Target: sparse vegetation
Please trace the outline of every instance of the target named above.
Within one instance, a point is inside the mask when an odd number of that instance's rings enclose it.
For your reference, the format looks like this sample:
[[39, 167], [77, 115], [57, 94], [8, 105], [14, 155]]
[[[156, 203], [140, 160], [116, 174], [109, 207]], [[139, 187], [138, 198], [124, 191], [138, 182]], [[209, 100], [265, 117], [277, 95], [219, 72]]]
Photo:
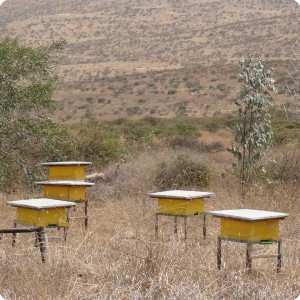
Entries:
[[[61, 231], [48, 229], [51, 263], [42, 264], [34, 236], [18, 237], [17, 246], [12, 248], [10, 236], [1, 236], [0, 259], [0, 294], [6, 299], [130, 299], [204, 299], [223, 300], [282, 299], [293, 300], [300, 295], [300, 273], [297, 265], [300, 253], [299, 236], [300, 232], [299, 205], [300, 181], [299, 77], [287, 55], [299, 32], [292, 30], [291, 21], [296, 11], [296, 1], [249, 1], [239, 0], [217, 1], [176, 1], [80, 0], [14, 1], [3, 2], [0, 11], [1, 37], [18, 37], [21, 44], [36, 47], [50, 43], [63, 37], [68, 41], [62, 57], [60, 89], [53, 96], [58, 105], [54, 113], [55, 124], [42, 118], [44, 122], [28, 129], [41, 133], [32, 138], [19, 122], [22, 129], [12, 126], [14, 132], [0, 142], [0, 150], [12, 149], [11, 158], [0, 169], [0, 178], [14, 182], [9, 194], [0, 194], [1, 227], [11, 227], [16, 212], [5, 201], [43, 196], [40, 190], [30, 189], [19, 174], [24, 171], [32, 183], [36, 176], [45, 179], [44, 170], [36, 169], [36, 164], [44, 160], [59, 160], [64, 159], [93, 161], [90, 172], [100, 172], [104, 174], [88, 192], [89, 204], [89, 228], [85, 231], [81, 222], [71, 218], [67, 242], [63, 243]], [[154, 238], [154, 214], [156, 210], [156, 201], [147, 198], [146, 193], [172, 188], [211, 191], [215, 195], [206, 202], [206, 210], [249, 208], [286, 212], [291, 215], [280, 225], [283, 242], [283, 267], [280, 273], [276, 272], [276, 258], [258, 259], [253, 262], [253, 271], [250, 275], [245, 269], [245, 245], [226, 245], [222, 248], [223, 264], [220, 272], [216, 265], [216, 238], [219, 233], [219, 222], [207, 215], [207, 239], [201, 239], [201, 220], [196, 216], [188, 219], [188, 240], [183, 240], [183, 227], [180, 219], [177, 240], [173, 235], [173, 219], [161, 217], [159, 239]], [[270, 152], [256, 164], [252, 171], [255, 178], [249, 185], [246, 201], [241, 201], [231, 155], [225, 150], [232, 145], [233, 131], [240, 118], [236, 112], [237, 91], [243, 79], [238, 77], [237, 57], [252, 48], [259, 56], [268, 59], [268, 68], [274, 68], [280, 93], [275, 97], [275, 106], [271, 109], [273, 134]], [[259, 255], [272, 255], [276, 250], [274, 245], [256, 245], [253, 250]], [[31, 169], [16, 163], [16, 159], [25, 159]], [[5, 64], [0, 63], [0, 86]], [[35, 111], [29, 112], [29, 117], [42, 117]], [[7, 67], [16, 73], [13, 60]], [[14, 90], [3, 84], [9, 96]], [[10, 116], [19, 116], [15, 110]], [[22, 95], [15, 100], [24, 100]]]
[[[96, 119], [105, 120], [120, 117], [131, 117], [154, 115], [164, 117], [173, 117], [177, 115], [186, 115], [194, 117], [232, 113], [235, 109], [233, 100], [238, 89], [238, 70], [236, 66], [239, 55], [251, 49], [264, 58], [271, 62], [277, 74], [281, 93], [276, 99], [276, 105], [280, 108], [284, 106], [289, 111], [299, 111], [299, 105], [288, 89], [296, 96], [296, 86], [287, 83], [291, 81], [295, 71], [287, 59], [294, 41], [298, 36], [287, 20], [292, 20], [291, 11], [295, 12], [296, 2], [291, 0], [284, 3], [259, 1], [249, 6], [234, 0], [216, 5], [207, 0], [201, 2], [177, 3], [155, 0], [152, 4], [145, 2], [141, 4], [135, 1], [129, 5], [134, 14], [129, 13], [127, 1], [108, 6], [91, 0], [85, 0], [84, 9], [78, 1], [70, 0], [71, 4], [49, 0], [46, 6], [41, 2], [38, 6], [34, 0], [28, 0], [27, 6], [5, 2], [0, 9], [1, 36], [19, 37], [21, 42], [28, 45], [45, 45], [63, 36], [67, 41], [66, 50], [62, 57], [63, 64], [60, 73], [63, 80], [62, 89], [55, 93], [55, 99], [60, 103], [70, 103], [55, 111], [54, 120], [60, 123], [75, 124]], [[123, 107], [125, 100], [127, 107], [140, 106], [141, 109], [128, 112]], [[173, 15], [176, 25], [165, 17]], [[174, 103], [187, 103], [179, 109]], [[106, 102], [97, 102], [100, 96]], [[74, 110], [71, 117], [64, 117]], [[85, 113], [88, 109], [93, 113]], [[111, 15], [116, 16], [112, 21]]]

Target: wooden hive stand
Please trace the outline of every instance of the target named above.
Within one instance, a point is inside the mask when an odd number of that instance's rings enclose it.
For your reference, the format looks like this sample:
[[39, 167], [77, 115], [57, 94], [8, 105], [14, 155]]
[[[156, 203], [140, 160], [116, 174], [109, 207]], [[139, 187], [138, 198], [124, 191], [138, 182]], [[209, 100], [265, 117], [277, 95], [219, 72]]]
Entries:
[[36, 184], [43, 186], [44, 194], [44, 198], [50, 198], [68, 201], [76, 202], [76, 204], [84, 204], [84, 217], [76, 217], [76, 219], [84, 219], [85, 227], [86, 229], [88, 226], [88, 200], [86, 190], [86, 188], [94, 185], [94, 183], [86, 182], [85, 180], [86, 176], [85, 167], [92, 164], [91, 162], [64, 161], [66, 162], [45, 162], [40, 165], [49, 167], [49, 172], [48, 181], [44, 181], [36, 182]]
[[48, 262], [50, 260], [49, 257], [48, 241], [47, 234], [44, 229], [43, 227], [34, 227], [32, 228], [12, 228], [0, 229], [0, 240], [2, 239], [2, 235], [5, 234], [14, 234], [14, 238], [17, 233], [33, 233], [33, 231], [36, 235], [36, 246], [39, 246], [42, 260], [45, 264], [47, 258]]
[[30, 199], [24, 200], [8, 201], [9, 205], [17, 208], [17, 214], [14, 223], [13, 241], [13, 245], [15, 245], [16, 239], [16, 234], [19, 233], [26, 232], [26, 230], [21, 229], [17, 228], [18, 223], [19, 224], [27, 226], [32, 226], [40, 229], [36, 229], [37, 235], [38, 240], [43, 243], [45, 228], [59, 228], [64, 227], [64, 238], [66, 241], [66, 235], [68, 224], [68, 209], [77, 204], [73, 202], [62, 201], [53, 199], [38, 198], [40, 199]]
[[187, 240], [188, 218], [194, 216], [199, 215], [203, 215], [203, 225], [202, 229], [204, 239], [206, 236], [206, 217], [204, 205], [205, 203], [205, 199], [210, 197], [214, 194], [207, 192], [192, 191], [178, 190], [170, 190], [172, 191], [167, 191], [151, 193], [148, 193], [148, 197], [158, 199], [158, 210], [155, 216], [155, 232], [156, 238], [158, 235], [158, 220], [159, 216], [169, 216], [174, 218], [174, 234], [177, 235], [178, 221], [178, 217], [184, 218], [184, 235]]
[[[207, 213], [217, 218], [220, 218], [220, 226], [221, 232], [217, 240], [217, 264], [219, 271], [221, 267], [222, 251], [221, 249], [222, 245], [222, 241], [228, 241], [242, 243], [246, 244], [246, 269], [251, 273], [252, 267], [252, 259], [261, 258], [270, 258], [272, 257], [277, 258], [277, 271], [279, 271], [282, 265], [282, 241], [280, 237], [279, 226], [279, 221], [285, 219], [289, 214], [268, 211], [245, 209], [239, 209], [236, 210], [211, 211]], [[254, 244], [269, 245], [277, 242], [278, 246], [276, 255], [252, 255], [252, 250]]]

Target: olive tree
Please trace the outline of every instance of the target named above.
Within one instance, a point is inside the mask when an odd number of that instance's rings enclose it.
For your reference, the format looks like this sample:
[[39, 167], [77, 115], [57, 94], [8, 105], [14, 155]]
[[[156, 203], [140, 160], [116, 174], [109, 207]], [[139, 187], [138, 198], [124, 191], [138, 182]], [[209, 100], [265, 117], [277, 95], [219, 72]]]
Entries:
[[62, 156], [62, 148], [68, 137], [67, 133], [52, 122], [50, 116], [55, 104], [52, 98], [53, 93], [58, 85], [57, 66], [59, 62], [58, 53], [63, 49], [63, 41], [56, 42], [49, 46], [35, 48], [21, 45], [17, 39], [11, 39], [7, 38], [0, 41], [0, 184], [7, 186], [10, 182], [15, 181], [25, 175], [30, 178], [33, 166], [41, 159], [60, 159]]
[[240, 96], [236, 103], [239, 109], [239, 114], [240, 118], [237, 124], [235, 134], [235, 143], [229, 151], [238, 159], [239, 165], [239, 180], [241, 187], [241, 196], [245, 197], [246, 187], [250, 178], [253, 165], [264, 155], [264, 150], [268, 149], [271, 141], [272, 135], [270, 108], [273, 104], [273, 100], [270, 91], [276, 91], [273, 76], [273, 70], [268, 68], [264, 62], [260, 60], [253, 60], [250, 54], [240, 60], [240, 77], [243, 83], [240, 93]]

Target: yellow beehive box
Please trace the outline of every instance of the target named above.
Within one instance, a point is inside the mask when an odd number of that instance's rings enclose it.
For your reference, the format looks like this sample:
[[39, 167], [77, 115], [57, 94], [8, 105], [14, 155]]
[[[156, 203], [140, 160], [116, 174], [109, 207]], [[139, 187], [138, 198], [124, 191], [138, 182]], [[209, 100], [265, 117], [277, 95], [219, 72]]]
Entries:
[[50, 167], [49, 168], [49, 175], [48, 179], [51, 180], [85, 180], [85, 166], [93, 164], [90, 162], [84, 162], [68, 161], [66, 162], [50, 162], [42, 163], [41, 165]]
[[158, 212], [162, 214], [183, 215], [194, 215], [204, 213], [204, 198], [200, 198], [187, 200], [176, 199], [166, 198], [159, 198], [158, 201]]
[[76, 203], [51, 199], [39, 198], [41, 199], [31, 199], [25, 200], [9, 201], [8, 204], [17, 208], [17, 213], [16, 222], [20, 224], [38, 227], [63, 227], [68, 226], [67, 219], [67, 214], [66, 209], [72, 206], [76, 206]]
[[94, 185], [94, 183], [92, 183], [81, 181], [44, 181], [40, 182], [35, 182], [38, 184], [43, 186], [44, 192], [44, 196], [45, 198], [49, 198], [69, 201], [80, 202], [84, 202], [88, 199], [87, 198], [86, 188]]
[[205, 202], [204, 198], [209, 198], [212, 194], [212, 193], [205, 192], [189, 191], [179, 190], [173, 190], [169, 191], [160, 192], [152, 193], [147, 193], [150, 198], [158, 198], [158, 213], [163, 214], [190, 216], [199, 214], [203, 214], [205, 211], [204, 206], [204, 202]]
[[240, 210], [235, 210], [213, 211], [208, 213], [216, 217], [220, 218], [221, 231], [220, 236], [226, 238], [239, 240], [256, 242], [265, 241], [274, 241], [280, 239], [279, 221], [285, 218], [289, 214], [273, 212], [257, 210], [245, 209], [238, 209]]

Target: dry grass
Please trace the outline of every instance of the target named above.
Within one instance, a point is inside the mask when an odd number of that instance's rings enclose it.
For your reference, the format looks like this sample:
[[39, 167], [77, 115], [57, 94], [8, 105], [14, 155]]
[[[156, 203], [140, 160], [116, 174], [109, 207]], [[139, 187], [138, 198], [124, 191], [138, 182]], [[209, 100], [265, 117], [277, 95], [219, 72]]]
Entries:
[[[159, 163], [163, 160], [169, 160], [178, 155], [178, 151], [171, 151], [167, 149], [149, 149], [137, 156], [132, 162], [121, 165], [116, 174], [114, 167], [105, 170], [106, 180], [97, 183], [90, 193], [90, 227], [86, 232], [78, 220], [72, 222], [67, 243], [55, 238], [62, 233], [49, 229], [50, 241], [51, 264], [42, 264], [37, 248], [33, 247], [33, 236], [21, 237], [15, 248], [11, 248], [11, 236], [5, 236], [0, 247], [0, 264], [2, 272], [0, 278], [0, 293], [8, 299], [295, 299], [300, 292], [300, 273], [298, 267], [300, 254], [299, 233], [299, 186], [284, 186], [278, 185], [271, 189], [254, 186], [247, 199], [247, 203], [240, 203], [234, 178], [229, 172], [225, 177], [219, 175], [228, 168], [230, 160], [226, 153], [204, 154], [197, 157], [211, 167], [214, 176], [209, 190], [216, 194], [207, 203], [207, 210], [246, 207], [287, 212], [291, 215], [280, 225], [283, 239], [283, 267], [280, 273], [276, 273], [276, 262], [272, 259], [254, 260], [252, 275], [245, 272], [245, 249], [243, 244], [224, 243], [222, 271], [216, 269], [216, 239], [219, 229], [218, 220], [208, 217], [208, 235], [206, 241], [201, 238], [201, 218], [191, 218], [189, 226], [189, 236], [187, 241], [183, 240], [182, 223], [180, 223], [179, 236], [176, 240], [172, 233], [172, 220], [168, 218], [161, 218], [160, 235], [159, 239], [154, 239], [154, 223], [155, 201], [146, 198], [146, 193], [155, 190], [154, 179]], [[14, 216], [14, 210], [6, 205], [7, 196], [2, 195], [1, 216], [3, 226], [9, 226]], [[255, 251], [259, 253], [272, 253], [277, 249], [273, 246], [256, 246]], [[10, 199], [22, 197], [27, 195], [10, 195]], [[185, 151], [191, 157], [198, 154]]]

